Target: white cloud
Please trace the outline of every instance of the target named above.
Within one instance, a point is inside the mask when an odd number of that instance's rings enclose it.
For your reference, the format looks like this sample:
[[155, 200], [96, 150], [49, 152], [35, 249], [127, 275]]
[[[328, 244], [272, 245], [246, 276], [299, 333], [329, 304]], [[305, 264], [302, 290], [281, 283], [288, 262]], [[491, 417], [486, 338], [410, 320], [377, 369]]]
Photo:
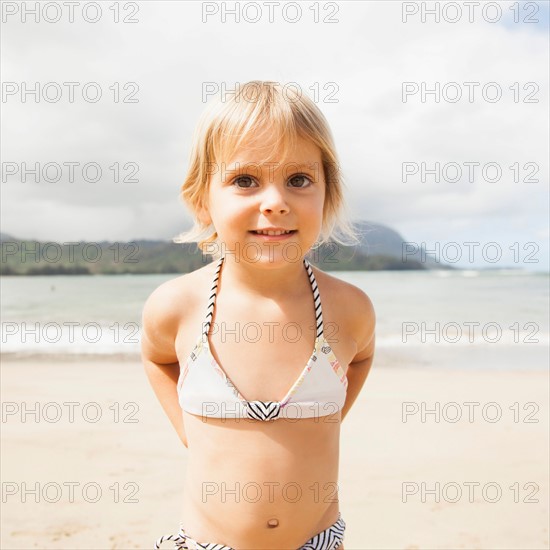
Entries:
[[[510, 7], [503, 2], [503, 20], [495, 25], [478, 18], [473, 22], [422, 24], [418, 17], [403, 25], [400, 2], [339, 2], [338, 24], [312, 23], [311, 3], [303, 3], [302, 19], [293, 25], [279, 18], [272, 24], [201, 22], [200, 2], [141, 3], [138, 24], [114, 24], [107, 6], [99, 23], [54, 23], [23, 23], [11, 16], [3, 27], [3, 82], [99, 82], [104, 95], [100, 103], [37, 103], [10, 98], [2, 104], [2, 162], [98, 162], [107, 176], [99, 183], [20, 183], [16, 177], [1, 185], [3, 231], [19, 236], [66, 240], [77, 238], [98, 239], [168, 238], [186, 226], [190, 219], [177, 195], [185, 174], [193, 127], [204, 105], [201, 98], [202, 82], [244, 82], [253, 78], [297, 82], [311, 95], [311, 86], [333, 82], [338, 86], [337, 103], [318, 103], [332, 125], [349, 191], [348, 201], [355, 216], [392, 225], [410, 240], [445, 237], [458, 242], [476, 233], [479, 240], [510, 239], [509, 227], [525, 241], [537, 238], [548, 263], [547, 227], [548, 158], [548, 37], [537, 25], [513, 24]], [[434, 163], [496, 162], [504, 169], [501, 182], [442, 182], [400, 181], [403, 161]], [[402, 103], [403, 82], [479, 82], [475, 102], [420, 102], [415, 96]], [[113, 103], [110, 87], [113, 83], [138, 82], [139, 104]], [[138, 162], [140, 183], [114, 184], [110, 167], [115, 163]], [[539, 183], [514, 183], [508, 165], [537, 162]], [[524, 97], [523, 83], [537, 82], [539, 103], [515, 103], [508, 87], [519, 81], [519, 93]], [[480, 98], [481, 87], [491, 81], [501, 85], [504, 99], [494, 104]]]

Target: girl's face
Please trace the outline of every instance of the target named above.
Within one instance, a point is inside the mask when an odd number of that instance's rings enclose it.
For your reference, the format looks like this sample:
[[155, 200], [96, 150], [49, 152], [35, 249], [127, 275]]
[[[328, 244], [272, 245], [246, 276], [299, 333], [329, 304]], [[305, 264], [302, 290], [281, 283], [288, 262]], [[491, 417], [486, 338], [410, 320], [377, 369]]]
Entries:
[[[233, 254], [242, 261], [257, 262], [295, 262], [302, 259], [316, 241], [321, 231], [325, 196], [325, 183], [320, 149], [308, 140], [297, 138], [296, 147], [289, 154], [287, 159], [276, 158], [271, 162], [259, 164], [269, 153], [269, 148], [254, 147], [248, 142], [236, 152], [234, 158], [225, 160], [212, 169], [207, 206], [199, 215], [204, 224], [212, 223], [218, 235], [222, 255]], [[260, 235], [256, 231], [269, 229], [278, 230], [291, 230], [291, 234], [278, 236]]]

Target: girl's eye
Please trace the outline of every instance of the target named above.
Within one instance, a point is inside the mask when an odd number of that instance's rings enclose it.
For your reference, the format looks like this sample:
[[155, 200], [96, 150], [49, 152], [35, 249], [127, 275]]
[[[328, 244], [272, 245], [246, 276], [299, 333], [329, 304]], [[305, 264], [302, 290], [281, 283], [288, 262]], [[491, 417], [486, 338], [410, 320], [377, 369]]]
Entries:
[[312, 181], [308, 176], [299, 174], [292, 177], [290, 180], [292, 182], [297, 180], [300, 181], [300, 180], [310, 182], [304, 185], [300, 185], [297, 187], [301, 188], [306, 187], [312, 184]]
[[[253, 181], [251, 177], [249, 176], [241, 176], [237, 178], [236, 178], [233, 183], [235, 185], [236, 183], [244, 180], [246, 182], [251, 182]], [[237, 185], [237, 187], [242, 188], [250, 188], [250, 186], [249, 185], [245, 185], [243, 186]]]
[[[291, 185], [292, 187], [301, 188], [307, 187], [312, 184], [312, 180], [308, 176], [304, 175], [295, 175], [290, 178]], [[239, 176], [233, 181], [233, 185], [235, 185], [239, 188], [244, 189], [252, 188], [253, 178], [245, 175], [246, 176]], [[297, 181], [299, 182], [301, 181], [306, 183], [295, 185], [292, 183]], [[244, 181], [243, 185], [239, 184]]]

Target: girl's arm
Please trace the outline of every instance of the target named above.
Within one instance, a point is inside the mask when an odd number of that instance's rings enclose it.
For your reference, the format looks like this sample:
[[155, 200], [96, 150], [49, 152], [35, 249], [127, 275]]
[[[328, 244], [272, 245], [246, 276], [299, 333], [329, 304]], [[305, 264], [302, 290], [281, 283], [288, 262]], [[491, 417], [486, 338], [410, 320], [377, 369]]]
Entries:
[[180, 367], [174, 346], [178, 323], [176, 317], [171, 314], [170, 299], [159, 287], [149, 298], [144, 305], [142, 319], [141, 352], [142, 363], [149, 381], [161, 405], [185, 447], [187, 447], [187, 439], [184, 426], [182, 411], [178, 402], [177, 383], [180, 372]]
[[349, 365], [347, 372], [348, 385], [347, 392], [347, 396], [342, 410], [341, 421], [343, 421], [360, 392], [366, 380], [371, 368], [374, 356], [375, 346], [375, 334], [376, 318], [374, 308], [368, 296], [359, 289], [355, 288], [353, 299], [346, 303], [354, 304], [354, 313], [352, 321], [352, 326], [356, 328], [355, 333], [360, 335], [357, 338], [357, 352]]

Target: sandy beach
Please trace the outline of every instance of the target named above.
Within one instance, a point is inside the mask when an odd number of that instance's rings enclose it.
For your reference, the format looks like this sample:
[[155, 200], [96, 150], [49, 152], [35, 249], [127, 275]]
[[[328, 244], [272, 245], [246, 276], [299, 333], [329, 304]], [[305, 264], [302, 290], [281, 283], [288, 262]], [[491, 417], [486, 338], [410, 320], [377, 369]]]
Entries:
[[[549, 546], [548, 519], [548, 374], [541, 372], [452, 370], [398, 366], [381, 349], [361, 394], [342, 426], [340, 469], [340, 509], [347, 524], [345, 549], [543, 549]], [[126, 358], [2, 360], [2, 494], [1, 547], [7, 549], [150, 549], [159, 535], [177, 532], [188, 449], [181, 445], [148, 385], [140, 361]]]

